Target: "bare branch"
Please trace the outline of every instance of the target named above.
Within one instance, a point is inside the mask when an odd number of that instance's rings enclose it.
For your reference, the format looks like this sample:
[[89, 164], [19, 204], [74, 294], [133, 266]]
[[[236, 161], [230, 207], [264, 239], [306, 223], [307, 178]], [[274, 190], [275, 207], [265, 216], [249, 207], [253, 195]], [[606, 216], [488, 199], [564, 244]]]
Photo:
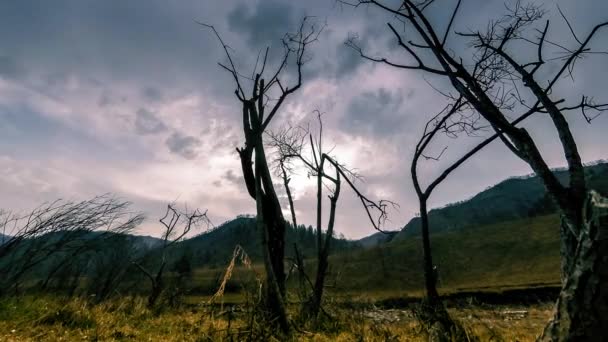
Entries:
[[[128, 233], [135, 229], [144, 219], [143, 215], [128, 211], [130, 203], [108, 195], [104, 195], [80, 202], [72, 202], [59, 200], [42, 205], [27, 214], [17, 214], [5, 213], [2, 222], [2, 232], [11, 237], [0, 245], [0, 273], [4, 274], [0, 282], [0, 292], [13, 286], [32, 269], [52, 256], [64, 252], [92, 248], [89, 244], [94, 240], [103, 240], [110, 237]], [[96, 239], [91, 239], [91, 233], [96, 233]]]
[[232, 74], [233, 77], [237, 86], [237, 95], [240, 98], [244, 98], [245, 94], [241, 85], [239, 78], [239, 74], [229, 51], [229, 46], [226, 44], [224, 42], [220, 35], [213, 25], [206, 24], [201, 22], [195, 21], [198, 24], [204, 27], [211, 29], [223, 48], [227, 58], [230, 64], [230, 67], [225, 66], [220, 63], [218, 64], [221, 66]]
[[557, 4], [558, 11], [566, 23], [572, 35], [577, 42], [578, 43], [581, 45], [583, 44], [577, 36], [572, 26], [569, 21], [565, 15], [562, 11], [560, 6], [558, 5]]

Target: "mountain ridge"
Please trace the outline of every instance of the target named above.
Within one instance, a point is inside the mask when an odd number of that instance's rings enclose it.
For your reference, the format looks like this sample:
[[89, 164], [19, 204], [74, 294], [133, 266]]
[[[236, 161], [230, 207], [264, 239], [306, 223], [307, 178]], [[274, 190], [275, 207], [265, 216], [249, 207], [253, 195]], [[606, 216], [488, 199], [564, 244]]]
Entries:
[[[434, 208], [429, 211], [429, 220], [432, 234], [442, 232], [463, 229], [476, 225], [487, 225], [557, 212], [556, 208], [547, 194], [541, 181], [536, 175], [531, 175], [510, 177], [465, 200], [452, 203], [442, 207]], [[604, 194], [608, 193], [608, 162], [602, 160], [586, 165], [585, 170], [590, 188]], [[414, 217], [407, 223], [395, 237], [392, 241], [396, 241], [420, 234], [420, 217]], [[567, 172], [562, 168], [553, 170], [562, 184], [567, 184], [568, 180]]]

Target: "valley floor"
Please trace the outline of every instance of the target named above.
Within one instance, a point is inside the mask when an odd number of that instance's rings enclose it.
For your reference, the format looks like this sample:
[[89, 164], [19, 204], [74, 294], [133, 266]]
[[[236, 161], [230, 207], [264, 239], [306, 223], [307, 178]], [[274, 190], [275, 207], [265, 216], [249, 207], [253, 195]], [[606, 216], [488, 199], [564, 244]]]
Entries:
[[[17, 299], [0, 300], [0, 341], [182, 341], [261, 340], [273, 340], [272, 333], [264, 325], [250, 322], [250, 316], [243, 305], [210, 306], [199, 298], [186, 298], [185, 303], [176, 308], [165, 307], [161, 310], [150, 310], [146, 308], [144, 299], [135, 297], [118, 298], [95, 305], [85, 299], [64, 299], [49, 297], [24, 297]], [[369, 302], [340, 302], [327, 303], [326, 310], [331, 318], [326, 317], [318, 326], [305, 325], [297, 327], [291, 339], [299, 341], [423, 341], [427, 339], [423, 328], [415, 317], [415, 306], [404, 306], [400, 308], [389, 308]], [[450, 302], [448, 308], [453, 317], [461, 323], [472, 341], [534, 341], [550, 318], [553, 304], [549, 302], [529, 304], [498, 305], [480, 304], [471, 299]]]

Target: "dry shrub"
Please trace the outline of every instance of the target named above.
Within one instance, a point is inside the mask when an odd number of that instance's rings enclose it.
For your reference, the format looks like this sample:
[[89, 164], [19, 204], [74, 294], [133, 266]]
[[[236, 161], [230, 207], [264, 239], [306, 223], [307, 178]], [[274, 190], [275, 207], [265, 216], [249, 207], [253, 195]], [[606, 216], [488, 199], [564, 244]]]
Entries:
[[261, 298], [262, 290], [262, 278], [260, 274], [254, 269], [251, 260], [246, 252], [240, 245], [236, 245], [231, 259], [229, 264], [225, 272], [219, 287], [215, 294], [211, 297], [207, 304], [215, 303], [220, 298], [223, 307], [223, 298], [227, 282], [231, 279], [237, 260], [248, 269], [254, 273], [258, 287], [257, 298]]

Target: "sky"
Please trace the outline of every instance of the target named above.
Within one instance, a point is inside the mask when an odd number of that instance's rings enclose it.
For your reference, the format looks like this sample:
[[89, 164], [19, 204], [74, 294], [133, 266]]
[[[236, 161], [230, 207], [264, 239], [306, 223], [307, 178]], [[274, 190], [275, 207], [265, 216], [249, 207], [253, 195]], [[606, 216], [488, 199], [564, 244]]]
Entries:
[[[408, 62], [408, 57], [398, 51], [385, 23], [393, 19], [372, 8], [342, 6], [333, 0], [290, 1], [286, 0], [184, 0], [180, 1], [108, 0], [4, 1], [0, 3], [0, 208], [21, 212], [55, 199], [81, 200], [109, 192], [133, 203], [133, 210], [144, 212], [148, 216], [138, 233], [156, 236], [161, 231], [158, 222], [168, 202], [205, 210], [216, 225], [242, 214], [255, 214], [255, 204], [245, 190], [236, 148], [243, 145], [240, 104], [234, 96], [234, 81], [217, 63], [226, 60], [221, 46], [211, 32], [195, 22], [212, 23], [226, 41], [239, 69], [248, 74], [260, 50], [270, 46], [270, 65], [281, 57], [281, 39], [286, 32], [292, 32], [306, 15], [325, 28], [307, 55], [303, 87], [284, 104], [270, 128], [276, 131], [287, 124], [314, 124], [314, 110], [323, 112], [325, 146], [334, 147], [333, 155], [365, 177], [356, 184], [372, 199], [389, 199], [399, 204], [399, 208], [391, 211], [385, 229], [400, 229], [418, 210], [409, 170], [414, 148], [426, 121], [445, 104], [445, 99], [430, 87], [443, 88], [446, 81], [417, 71], [398, 70], [363, 60], [343, 43], [356, 34], [362, 47], [372, 55], [386, 55]], [[430, 206], [439, 206], [467, 198], [508, 177], [531, 173], [530, 168], [496, 141], [455, 172], [431, 197]], [[557, 11], [558, 4], [579, 36], [585, 36], [595, 24], [608, 20], [608, 2], [602, 0], [568, 1], [541, 1], [551, 22], [550, 38], [572, 47], [575, 42]], [[582, 93], [607, 102], [608, 55], [591, 55], [578, 63], [574, 79], [562, 79], [553, 95], [579, 101]], [[566, 114], [585, 162], [607, 158], [608, 117], [600, 116], [589, 125], [577, 111]], [[351, 239], [375, 233], [356, 197], [344, 187], [338, 206], [335, 231]], [[491, 18], [497, 18], [505, 11], [503, 1], [465, 0], [454, 26], [459, 31], [483, 29]], [[538, 116], [525, 123], [552, 167], [565, 165], [557, 136], [547, 117]], [[314, 224], [316, 185], [303, 169], [297, 168], [292, 183], [299, 223]], [[419, 168], [422, 178], [428, 180], [482, 138], [441, 139], [432, 147], [438, 152], [448, 147], [440, 162], [426, 162]], [[442, 28], [455, 1], [439, 0], [430, 10], [430, 18]], [[608, 46], [608, 32], [600, 32], [591, 45], [599, 49]], [[460, 53], [461, 41], [455, 40], [452, 49]]]

